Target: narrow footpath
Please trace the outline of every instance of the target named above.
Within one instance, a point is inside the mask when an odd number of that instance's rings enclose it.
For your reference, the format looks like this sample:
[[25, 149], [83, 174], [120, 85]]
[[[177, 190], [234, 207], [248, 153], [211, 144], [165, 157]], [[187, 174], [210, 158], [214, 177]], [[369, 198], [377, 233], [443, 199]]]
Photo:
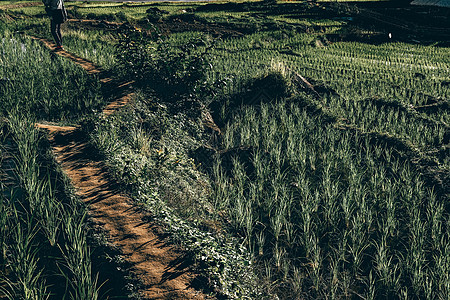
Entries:
[[[106, 234], [109, 242], [118, 249], [123, 257], [131, 266], [129, 272], [140, 281], [141, 285], [140, 293], [144, 299], [204, 299], [209, 298], [190, 286], [195, 276], [190, 270], [188, 265], [183, 261], [182, 254], [158, 235], [155, 225], [145, 220], [148, 214], [135, 204], [125, 195], [120, 192], [114, 181], [109, 178], [104, 163], [96, 158], [89, 146], [87, 138], [78, 127], [37, 124], [37, 127], [48, 132], [48, 136], [54, 154], [57, 160], [77, 191], [77, 195], [88, 205], [90, 217], [95, 225], [100, 227]], [[133, 97], [132, 82], [115, 82], [103, 71], [90, 62], [66, 51], [58, 51], [56, 53], [73, 61], [81, 66], [90, 74], [97, 74], [105, 90], [113, 90], [116, 95], [103, 111], [104, 115], [109, 115], [127, 103]], [[54, 50], [54, 45], [47, 40], [35, 38], [44, 43], [49, 49]]]

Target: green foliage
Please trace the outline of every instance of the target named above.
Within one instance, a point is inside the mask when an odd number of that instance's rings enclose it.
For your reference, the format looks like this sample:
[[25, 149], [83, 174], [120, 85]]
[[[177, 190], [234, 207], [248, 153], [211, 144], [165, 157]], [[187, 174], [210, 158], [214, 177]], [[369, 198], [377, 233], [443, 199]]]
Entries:
[[[389, 144], [374, 143], [366, 136], [338, 130], [320, 117], [312, 117], [294, 102], [262, 105], [258, 110], [247, 106], [226, 126], [222, 144], [225, 149], [235, 149], [245, 145], [249, 150], [248, 155], [236, 154], [230, 160], [225, 156], [214, 165], [215, 199], [214, 206], [218, 215], [229, 218], [231, 228], [246, 240], [247, 247], [256, 255], [265, 280], [269, 284], [267, 292], [274, 292], [287, 298], [309, 297], [313, 298], [342, 297], [356, 293], [368, 297], [399, 297], [408, 281], [412, 284], [410, 293], [419, 298], [426, 297], [437, 298], [448, 294], [447, 286], [441, 283], [447, 275], [442, 275], [436, 262], [446, 258], [449, 239], [447, 225], [448, 212], [444, 213], [444, 193], [437, 198], [432, 189], [426, 187], [427, 183], [408, 161], [397, 154]], [[429, 222], [439, 222], [438, 241]], [[428, 217], [424, 215], [425, 207], [435, 207], [437, 211]]]
[[206, 84], [206, 73], [208, 65], [206, 58], [208, 52], [198, 52], [197, 47], [203, 48], [207, 45], [205, 40], [192, 40], [180, 45], [175, 46], [165, 39], [158, 39], [155, 41], [148, 41], [141, 33], [123, 34], [117, 46], [119, 70], [126, 76], [137, 81], [139, 85], [155, 92], [157, 96], [165, 101], [172, 102], [181, 102], [184, 100], [195, 100], [202, 96], [207, 96], [206, 91], [210, 91], [210, 86]]
[[199, 124], [194, 123], [183, 114], [171, 115], [162, 107], [155, 102], [137, 98], [130, 108], [111, 118], [96, 120], [94, 124], [86, 124], [87, 128], [93, 128], [92, 141], [105, 157], [112, 175], [131, 191], [134, 198], [142, 202], [152, 213], [154, 220], [162, 225], [170, 235], [172, 240], [183, 246], [196, 261], [200, 272], [206, 275], [209, 285], [216, 292], [232, 299], [239, 299], [256, 296], [260, 290], [254, 286], [255, 278], [252, 271], [249, 253], [239, 245], [239, 241], [226, 235], [219, 235], [203, 230], [211, 226], [211, 205], [208, 200], [211, 191], [208, 178], [197, 169], [193, 160], [187, 152], [198, 147], [198, 140], [201, 139]]
[[103, 102], [98, 81], [94, 78], [85, 73], [83, 69], [52, 53], [36, 42], [29, 39], [15, 36], [6, 32], [2, 37], [0, 60], [2, 67], [0, 71], [0, 91], [2, 95], [2, 105], [0, 109], [0, 115], [17, 109], [31, 114], [40, 119], [55, 120], [68, 119], [80, 116], [100, 107]]
[[[0, 208], [4, 214], [0, 221], [3, 225], [1, 243], [2, 255], [1, 264], [2, 268], [1, 291], [10, 299], [49, 299], [51, 293], [62, 299], [69, 297], [73, 299], [98, 299], [99, 286], [91, 269], [91, 253], [87, 245], [86, 222], [84, 218], [86, 211], [75, 199], [66, 198], [61, 193], [58, 197], [54, 194], [61, 182], [51, 178], [49, 166], [43, 164], [47, 159], [42, 151], [41, 136], [35, 128], [29, 117], [13, 111], [8, 117], [8, 131], [10, 135], [8, 139], [14, 141], [8, 148], [6, 163], [13, 166], [16, 177], [9, 173], [9, 185], [1, 189], [2, 194]], [[56, 282], [55, 278], [66, 277], [68, 286]], [[7, 164], [1, 163], [0, 168], [0, 173], [4, 174]]]
[[[114, 175], [155, 213], [155, 219], [163, 223], [176, 240], [192, 251], [200, 266], [209, 271], [210, 284], [230, 297], [261, 296], [249, 286], [259, 285], [268, 298], [296, 299], [349, 298], [359, 297], [367, 299], [394, 298], [447, 299], [449, 295], [449, 256], [450, 252], [448, 190], [445, 186], [450, 162], [448, 148], [449, 48], [380, 40], [376, 27], [367, 32], [349, 18], [354, 12], [347, 6], [336, 6], [339, 14], [348, 17], [337, 20], [335, 12], [318, 3], [278, 3], [270, 2], [187, 4], [160, 3], [149, 8], [136, 5], [82, 4], [78, 10], [81, 17], [113, 16], [119, 5], [125, 16], [140, 16], [153, 23], [153, 28], [141, 34], [130, 26], [123, 26], [117, 56], [119, 75], [133, 79], [157, 100], [136, 102], [134, 107], [110, 120], [96, 120], [92, 127], [92, 141], [105, 156]], [[202, 132], [199, 120], [164, 106], [199, 99], [206, 105], [215, 98], [212, 114], [222, 116], [222, 135], [209, 137]], [[80, 54], [107, 66], [114, 38], [97, 43], [98, 36], [67, 32], [69, 45]], [[188, 154], [210, 140], [209, 153], [217, 153], [216, 162], [210, 157], [200, 161], [213, 175], [209, 178], [198, 169], [199, 161], [194, 161]], [[211, 43], [202, 32], [221, 38]], [[32, 21], [22, 20], [18, 28], [26, 28]], [[173, 15], [165, 17], [156, 7], [169, 11]], [[55, 232], [48, 230], [49, 241]], [[259, 280], [253, 278], [252, 271], [257, 273]], [[310, 81], [314, 91], [303, 81]], [[228, 238], [232, 234], [240, 241]]]
[[207, 186], [207, 179], [196, 169], [193, 161], [188, 155], [189, 151], [198, 147], [199, 141], [202, 137], [202, 130], [199, 120], [192, 120], [182, 113], [173, 116], [169, 113], [167, 108], [154, 101], [144, 101], [141, 95], [133, 101], [133, 105], [121, 113], [106, 120], [100, 119], [85, 125], [91, 131], [93, 143], [106, 157], [113, 167], [112, 171], [116, 177], [132, 191], [139, 186], [146, 186], [158, 192], [180, 216], [189, 220], [206, 218], [208, 214], [206, 199], [208, 193]]
[[68, 51], [93, 62], [104, 70], [112, 70], [116, 64], [116, 58], [114, 54], [115, 50], [114, 44], [116, 43], [116, 37], [114, 33], [100, 30], [90, 31], [82, 30], [68, 26], [64, 29], [64, 48]]

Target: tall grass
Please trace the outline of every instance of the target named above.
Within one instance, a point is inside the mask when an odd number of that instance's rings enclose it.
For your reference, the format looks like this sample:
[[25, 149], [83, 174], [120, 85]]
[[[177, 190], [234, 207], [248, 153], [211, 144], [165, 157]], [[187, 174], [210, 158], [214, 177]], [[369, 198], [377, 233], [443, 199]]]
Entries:
[[0, 109], [1, 115], [13, 110], [27, 111], [38, 119], [57, 120], [65, 120], [77, 117], [100, 108], [103, 102], [100, 92], [100, 84], [95, 78], [90, 76], [80, 67], [50, 52], [37, 42], [30, 39], [11, 34], [7, 32], [1, 35], [2, 41], [0, 55], [0, 91], [2, 95], [2, 105]]
[[116, 64], [115, 49], [116, 38], [114, 34], [107, 31], [102, 31], [98, 30], [94, 31], [88, 31], [66, 28], [63, 33], [64, 48], [68, 51], [74, 53], [93, 62], [98, 65], [107, 70], [111, 69]]
[[[11, 196], [3, 196], [1, 205], [3, 212], [1, 221], [4, 226], [2, 230], [2, 265], [6, 270], [6, 276], [1, 280], [6, 284], [2, 289], [9, 299], [48, 299], [52, 294], [56, 294], [61, 299], [65, 298], [76, 299], [98, 299], [99, 286], [91, 268], [91, 252], [87, 242], [86, 223], [85, 219], [86, 211], [75, 199], [63, 201], [53, 193], [56, 183], [52, 180], [42, 164], [41, 136], [30, 119], [17, 112], [8, 116], [8, 129], [15, 145], [14, 164], [17, 182], [16, 186], [12, 187]], [[66, 278], [67, 282], [63, 284], [54, 282], [57, 277]]]
[[[319, 117], [312, 117], [294, 102], [281, 101], [275, 104], [263, 105], [259, 108], [244, 107], [226, 127], [224, 139], [226, 150], [244, 146], [250, 147], [249, 157], [236, 155], [229, 166], [218, 160], [215, 167], [215, 206], [218, 216], [227, 216], [233, 230], [244, 238], [247, 245], [256, 255], [261, 267], [271, 274], [267, 281], [273, 282], [279, 295], [288, 298], [335, 298], [359, 296], [364, 298], [401, 297], [405, 291], [414, 298], [445, 299], [449, 294], [441, 264], [448, 255], [449, 237], [447, 227], [448, 212], [443, 209], [445, 194], [437, 198], [432, 189], [427, 188], [421, 175], [405, 160], [395, 155], [388, 144], [375, 144], [364, 136], [335, 129]], [[437, 209], [432, 214], [431, 207]]]

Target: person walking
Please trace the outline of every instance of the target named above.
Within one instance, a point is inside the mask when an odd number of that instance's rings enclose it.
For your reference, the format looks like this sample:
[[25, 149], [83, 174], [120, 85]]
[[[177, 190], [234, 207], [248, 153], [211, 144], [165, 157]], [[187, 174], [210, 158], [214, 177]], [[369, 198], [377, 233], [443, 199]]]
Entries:
[[67, 13], [64, 4], [63, 0], [43, 0], [44, 6], [45, 4], [45, 9], [47, 13], [51, 20], [51, 32], [56, 44], [56, 50], [63, 50], [62, 45], [61, 25], [67, 20]]

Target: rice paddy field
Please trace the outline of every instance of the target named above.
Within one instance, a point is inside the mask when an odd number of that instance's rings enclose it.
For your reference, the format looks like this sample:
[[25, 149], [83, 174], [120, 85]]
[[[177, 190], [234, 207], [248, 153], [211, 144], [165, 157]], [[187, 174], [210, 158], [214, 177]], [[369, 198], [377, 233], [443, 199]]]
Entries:
[[[43, 134], [32, 125], [37, 122], [80, 126], [120, 187], [152, 214], [152, 221], [158, 224], [174, 244], [183, 248], [203, 279], [203, 292], [220, 299], [450, 299], [450, 203], [449, 198], [450, 144], [450, 50], [447, 38], [441, 36], [441, 28], [410, 28], [410, 20], [390, 17], [385, 8], [416, 11], [392, 1], [311, 1], [159, 2], [137, 3], [97, 2], [66, 2], [70, 20], [63, 25], [64, 49], [93, 62], [119, 80], [134, 80], [135, 95], [129, 104], [106, 119], [99, 113], [111, 97], [95, 75], [88, 75], [80, 66], [52, 52], [30, 36], [50, 39], [49, 22], [42, 5], [26, 6], [22, 2], [0, 1], [0, 150], [1, 197], [0, 206], [0, 299], [114, 299], [101, 284], [108, 279], [97, 265], [98, 247], [88, 221], [87, 210], [71, 192], [70, 182], [60, 172]], [[450, 10], [428, 8], [430, 23], [449, 20]], [[124, 287], [115, 298], [138, 297]], [[367, 13], [386, 13], [391, 23]]]

